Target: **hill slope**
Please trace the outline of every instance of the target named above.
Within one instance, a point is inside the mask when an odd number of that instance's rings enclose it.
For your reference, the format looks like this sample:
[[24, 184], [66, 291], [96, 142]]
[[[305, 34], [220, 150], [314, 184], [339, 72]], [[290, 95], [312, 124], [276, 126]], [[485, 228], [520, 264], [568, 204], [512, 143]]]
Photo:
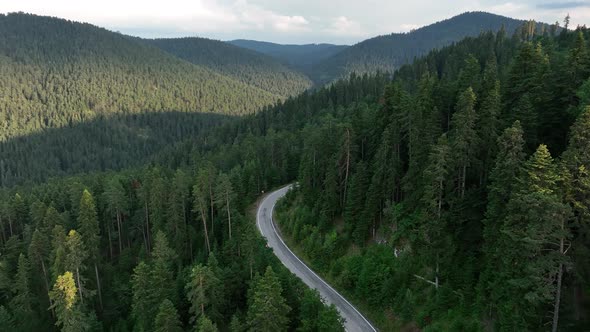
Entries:
[[311, 71], [313, 80], [318, 83], [326, 83], [340, 77], [349, 75], [352, 71], [360, 74], [369, 72], [382, 71], [392, 71], [420, 56], [424, 55], [433, 49], [437, 49], [470, 36], [477, 36], [483, 31], [499, 31], [503, 26], [509, 35], [523, 24], [523, 21], [484, 12], [469, 12], [421, 28], [407, 33], [394, 33], [369, 39], [350, 47], [316, 64]]
[[336, 54], [349, 47], [345, 45], [321, 44], [306, 44], [302, 45], [284, 44], [278, 44], [274, 43], [250, 40], [232, 40], [227, 43], [244, 48], [250, 49], [276, 58], [283, 62], [293, 66], [301, 70], [305, 71], [309, 70], [311, 66], [319, 62]]
[[117, 113], [132, 113], [174, 111], [233, 114], [251, 113], [263, 106], [276, 101], [280, 96], [270, 93], [176, 58], [157, 48], [95, 26], [53, 18], [18, 13], [0, 16], [0, 96], [10, 96], [0, 99], [0, 141], [46, 128], [68, 126], [74, 123]]
[[277, 60], [269, 56], [223, 42], [204, 38], [186, 37], [188, 38], [163, 39], [145, 40], [149, 43], [169, 53], [194, 64], [205, 67], [243, 82], [263, 89], [271, 93], [283, 96], [292, 96], [302, 92], [311, 86], [311, 82], [305, 75], [282, 64]]

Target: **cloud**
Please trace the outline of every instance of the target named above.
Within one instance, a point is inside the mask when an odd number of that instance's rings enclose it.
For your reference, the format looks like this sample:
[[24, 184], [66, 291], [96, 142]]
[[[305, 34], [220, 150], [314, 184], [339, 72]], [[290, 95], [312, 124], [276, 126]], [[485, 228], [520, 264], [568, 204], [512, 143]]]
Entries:
[[408, 32], [412, 30], [414, 30], [420, 27], [420, 25], [416, 24], [401, 24], [399, 27], [401, 32]]
[[232, 32], [242, 30], [264, 30], [285, 33], [303, 32], [310, 31], [309, 24], [306, 18], [300, 15], [286, 15], [269, 10], [245, 0], [226, 1], [222, 0], [167, 0], [164, 5], [161, 1], [151, 0], [103, 0], [99, 2], [80, 2], [68, 0], [54, 0], [50, 2], [43, 0], [29, 0], [22, 3], [13, 2], [5, 3], [0, 2], [0, 12], [8, 12], [23, 11], [43, 15], [49, 15], [74, 20], [88, 22], [114, 29], [140, 31], [174, 31], [187, 33]]
[[361, 24], [344, 16], [340, 16], [338, 17], [332, 18], [329, 26], [323, 29], [328, 34], [339, 36], [361, 36], [366, 35], [366, 32], [362, 29]]
[[62, 0], [0, 0], [0, 13], [22, 11], [42, 15], [48, 15], [89, 23], [141, 37], [161, 37], [200, 36], [219, 39], [245, 38], [287, 43], [327, 42], [352, 44], [373, 36], [410, 30], [448, 18], [466, 11], [481, 10], [521, 19], [533, 19], [545, 22], [561, 21], [567, 13], [571, 13], [571, 26], [590, 22], [590, 0], [453, 0], [450, 6], [448, 1], [432, 0], [413, 0], [400, 6], [400, 0], [322, 0], [312, 1], [290, 0], [105, 0], [98, 1]]
[[310, 30], [309, 23], [303, 16], [297, 15], [282, 15], [254, 4], [249, 3], [245, 0], [239, 0], [228, 8], [229, 11], [236, 13], [241, 28], [262, 30], [269, 29], [273, 29], [280, 32], [305, 32]]
[[539, 4], [538, 3], [537, 8], [544, 9], [563, 9], [586, 8], [590, 8], [590, 3], [588, 2], [576, 1], [571, 1], [569, 2], [556, 2]]

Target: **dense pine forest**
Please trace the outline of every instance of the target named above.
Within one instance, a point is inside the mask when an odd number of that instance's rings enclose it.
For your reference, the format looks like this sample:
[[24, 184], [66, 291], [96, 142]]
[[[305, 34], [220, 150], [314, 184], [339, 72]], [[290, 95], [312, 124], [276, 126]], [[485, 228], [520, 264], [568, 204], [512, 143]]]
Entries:
[[56, 178], [42, 184], [12, 187], [0, 191], [0, 237], [2, 248], [0, 263], [0, 319], [9, 330], [32, 331], [55, 329], [66, 331], [178, 331], [195, 329], [199, 331], [343, 331], [336, 308], [323, 305], [317, 293], [308, 289], [293, 275], [284, 268], [264, 244], [248, 211], [261, 192], [290, 181], [296, 177], [300, 150], [297, 128], [302, 128], [306, 120], [298, 117], [295, 111], [305, 104], [310, 117], [359, 100], [377, 100], [386, 82], [385, 76], [354, 78], [313, 94], [305, 94], [241, 121], [228, 121], [211, 130], [207, 143], [195, 146], [191, 140], [171, 147], [159, 154], [152, 165], [118, 172], [97, 172], [81, 176]]
[[309, 122], [303, 130], [297, 190], [290, 194], [279, 210], [279, 221], [293, 243], [313, 266], [349, 296], [358, 301], [385, 330], [398, 328], [401, 323], [431, 331], [540, 331], [544, 330], [585, 331], [590, 327], [590, 237], [589, 201], [590, 101], [590, 55], [588, 51], [589, 29], [581, 28], [552, 37], [535, 33], [510, 35], [487, 33], [435, 52], [398, 71], [377, 104], [351, 104]]
[[194, 64], [202, 66], [250, 85], [258, 87], [273, 94], [285, 97], [296, 95], [311, 87], [312, 83], [309, 78], [303, 74], [282, 64], [275, 58], [245, 49], [228, 43], [202, 38], [177, 38], [175, 39], [163, 39], [145, 40], [151, 44], [169, 53]]
[[240, 115], [252, 113], [261, 107], [277, 101], [282, 97], [179, 59], [155, 47], [120, 34], [90, 25], [53, 18], [24, 14], [0, 15], [0, 130], [0, 143], [11, 138], [52, 128], [70, 126], [100, 117], [106, 117], [116, 114], [133, 114], [170, 111]]
[[345, 45], [339, 45], [320, 43], [322, 44], [306, 44], [302, 45], [288, 44], [281, 44], [259, 41], [238, 39], [240, 40], [236, 40], [228, 41], [230, 44], [268, 55], [303, 72], [310, 74], [311, 67], [316, 64], [339, 53], [349, 47]]
[[[251, 212], [261, 193], [291, 182], [299, 183], [277, 210], [279, 224], [289, 243], [324, 277], [363, 309], [382, 330], [469, 331], [586, 331], [590, 326], [590, 197], [590, 61], [588, 28], [541, 30], [531, 21], [513, 33], [485, 32], [428, 54], [392, 74], [356, 75], [275, 103], [276, 96], [174, 57], [146, 43], [88, 25], [22, 14], [0, 16], [2, 61], [0, 111], [2, 131], [0, 150], [0, 320], [7, 331], [344, 331], [337, 310], [322, 303], [317, 292], [308, 289], [278, 261], [258, 233]], [[64, 45], [48, 43], [42, 35], [58, 23]], [[88, 32], [105, 43], [87, 46]], [[258, 111], [238, 118], [211, 113], [245, 114]], [[103, 95], [118, 97], [105, 104]]]

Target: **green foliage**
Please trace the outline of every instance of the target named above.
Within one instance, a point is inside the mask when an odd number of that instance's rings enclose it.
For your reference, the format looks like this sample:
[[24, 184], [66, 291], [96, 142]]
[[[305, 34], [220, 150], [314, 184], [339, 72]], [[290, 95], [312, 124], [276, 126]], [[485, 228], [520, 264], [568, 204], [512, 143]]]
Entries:
[[289, 323], [287, 315], [291, 309], [287, 304], [282, 294], [282, 287], [278, 278], [269, 266], [263, 276], [257, 276], [254, 280], [252, 285], [249, 290], [249, 308], [247, 318], [247, 323], [250, 329], [258, 331], [268, 332], [273, 331], [281, 331], [286, 329]]
[[155, 328], [155, 332], [179, 332], [183, 331], [181, 324], [179, 320], [179, 316], [173, 304], [170, 300], [166, 299], [160, 305], [158, 314], [156, 315], [154, 324]]
[[[572, 294], [588, 286], [587, 212], [589, 186], [588, 175], [588, 112], [585, 108], [587, 86], [580, 87], [588, 78], [585, 50], [589, 32], [583, 28], [554, 37], [535, 31], [535, 22], [529, 22], [510, 40], [503, 34], [485, 33], [440, 50], [399, 69], [378, 104], [369, 104], [370, 113], [355, 103], [318, 117], [305, 126], [297, 189], [288, 196], [277, 212], [280, 226], [315, 268], [332, 280], [353, 298], [362, 302], [384, 327], [394, 323], [383, 315], [391, 310], [405, 321], [413, 320], [417, 325], [432, 330], [479, 330], [488, 325], [493, 330], [538, 330], [548, 326], [584, 329], [589, 322], [575, 313], [587, 308]], [[334, 175], [340, 151], [334, 148], [335, 129], [363, 116], [374, 125], [369, 135], [363, 135], [362, 123], [353, 126], [352, 146], [361, 147], [352, 154], [350, 181], [347, 187]], [[572, 54], [582, 54], [577, 71], [585, 77], [572, 85], [569, 64], [575, 58]], [[346, 193], [347, 199], [343, 205], [334, 200]], [[579, 118], [571, 129], [574, 113]], [[570, 137], [569, 147], [565, 144], [564, 137]], [[482, 73], [480, 63], [486, 63]]]
[[53, 302], [52, 308], [54, 308], [56, 313], [56, 325], [61, 328], [61, 331], [69, 332], [82, 331], [90, 331], [90, 321], [79, 305], [77, 294], [77, 290], [72, 273], [68, 271], [58, 277], [49, 296]]
[[294, 96], [311, 87], [311, 81], [304, 75], [282, 64], [271, 57], [235, 46], [229, 43], [203, 38], [187, 37], [189, 38], [164, 39], [144, 40], [144, 41], [193, 64], [201, 66], [249, 85], [257, 87], [275, 95], [283, 97]]
[[217, 332], [218, 330], [216, 325], [210, 320], [205, 316], [204, 315], [199, 318], [197, 322], [197, 326], [196, 330], [200, 332]]
[[[31, 43], [41, 52], [29, 52], [20, 46], [0, 63], [27, 72], [33, 62], [41, 68], [26, 75], [1, 75], [17, 97], [1, 101], [43, 112], [43, 118], [23, 110], [17, 119], [39, 119], [41, 128], [61, 128], [8, 140], [1, 145], [0, 176], [0, 305], [7, 309], [2, 315], [15, 317], [13, 285], [23, 276], [19, 256], [28, 252], [32, 318], [42, 329], [56, 322], [67, 329], [154, 330], [161, 304], [167, 299], [177, 311], [180, 326], [205, 324], [204, 328], [270, 330], [340, 330], [334, 311], [321, 306], [265, 247], [247, 210], [260, 193], [296, 180], [300, 184], [279, 209], [280, 224], [315, 266], [348, 296], [360, 302], [386, 331], [412, 320], [411, 326], [434, 330], [470, 330], [485, 327], [502, 330], [533, 330], [545, 328], [547, 312], [556, 314], [561, 329], [587, 330], [585, 293], [588, 283], [588, 187], [588, 116], [584, 109], [584, 83], [590, 74], [583, 61], [577, 62], [576, 81], [570, 69], [571, 54], [583, 54], [589, 32], [584, 28], [553, 37], [532, 32], [532, 21], [511, 40], [501, 33], [486, 33], [435, 51], [390, 75], [358, 76], [297, 96], [242, 119], [228, 120], [166, 112], [171, 109], [200, 112], [193, 103], [234, 105], [234, 97], [224, 99], [227, 86], [248, 94], [241, 83], [220, 85], [213, 101], [205, 82], [198, 102], [190, 85], [177, 81], [199, 76], [194, 67], [139, 41], [88, 26], [42, 18], [50, 28], [59, 23], [70, 28], [54, 36], [60, 41], [50, 47], [41, 37], [12, 41], [16, 45]], [[1, 16], [6, 39], [34, 18], [26, 15]], [[55, 61], [55, 76], [47, 75], [50, 88], [27, 89], [46, 74], [47, 61]], [[89, 117], [63, 116], [72, 104], [78, 105]], [[99, 63], [109, 75], [87, 69], [88, 63]], [[32, 127], [17, 128], [18, 120], [8, 134], [29, 133]], [[91, 296], [100, 281], [104, 303]], [[65, 175], [71, 172], [84, 174], [59, 177], [35, 185], [49, 175]], [[32, 179], [30, 186], [6, 187], [23, 179]], [[81, 39], [108, 41], [80, 47]], [[214, 277], [214, 284], [200, 283], [200, 276]], [[242, 109], [257, 104], [241, 98]], [[176, 86], [174, 98], [164, 86]], [[319, 318], [312, 322], [302, 311]], [[99, 36], [90, 39], [88, 29]], [[13, 63], [21, 58], [22, 68]]]
[[212, 270], [208, 266], [198, 265], [192, 268], [189, 281], [186, 286], [187, 293], [186, 294], [191, 306], [189, 311], [192, 315], [190, 321], [199, 325], [199, 319], [206, 316], [206, 308], [209, 312], [211, 302], [216, 301], [215, 297], [219, 284], [219, 280]]
[[302, 332], [323, 331], [327, 331], [331, 332], [344, 331], [343, 326], [343, 321], [337, 310], [333, 305], [329, 307], [323, 306], [321, 302], [319, 293], [316, 290], [306, 289], [302, 301], [299, 316], [300, 314], [301, 325], [297, 330]]

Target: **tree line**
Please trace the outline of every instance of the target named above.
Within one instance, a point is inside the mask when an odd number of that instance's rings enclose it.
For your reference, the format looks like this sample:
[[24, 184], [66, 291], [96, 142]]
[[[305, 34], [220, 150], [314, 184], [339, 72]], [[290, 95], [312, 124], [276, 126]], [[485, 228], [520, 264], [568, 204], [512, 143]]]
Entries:
[[[486, 33], [432, 53], [397, 72], [378, 103], [356, 103], [309, 121], [303, 130], [303, 144], [297, 179], [299, 188], [289, 195], [279, 210], [282, 229], [299, 245], [314, 266], [353, 298], [362, 299], [385, 327], [410, 322], [428, 330], [583, 330], [588, 327], [588, 245], [588, 186], [590, 111], [588, 92], [590, 71], [589, 32], [584, 26], [572, 31], [561, 31], [555, 35]], [[388, 309], [399, 315], [395, 323], [382, 316]]]

